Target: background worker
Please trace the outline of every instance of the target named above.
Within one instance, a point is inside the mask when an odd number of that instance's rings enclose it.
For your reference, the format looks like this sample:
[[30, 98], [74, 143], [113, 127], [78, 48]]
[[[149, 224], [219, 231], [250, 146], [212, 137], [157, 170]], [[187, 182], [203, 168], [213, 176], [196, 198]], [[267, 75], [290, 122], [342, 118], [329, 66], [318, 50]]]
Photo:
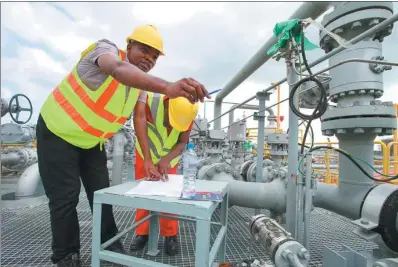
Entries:
[[[49, 95], [41, 109], [36, 128], [38, 161], [40, 174], [49, 203], [52, 237], [52, 261], [59, 266], [80, 266], [80, 255], [79, 225], [76, 208], [79, 198], [82, 180], [91, 209], [93, 204], [93, 195], [95, 191], [109, 187], [109, 180], [106, 153], [102, 144], [121, 128], [133, 111], [140, 94], [139, 89], [162, 93], [172, 98], [183, 96], [193, 103], [197, 98], [202, 101], [207, 92], [201, 84], [190, 78], [171, 83], [147, 74], [155, 65], [159, 56], [163, 54], [163, 41], [157, 29], [150, 24], [136, 28], [127, 39], [127, 51], [120, 50], [114, 43], [107, 40], [101, 40], [88, 47], [72, 70]], [[103, 204], [102, 217], [101, 242], [105, 242], [117, 234], [118, 230], [113, 215], [111, 206]], [[117, 241], [108, 249], [117, 252], [123, 252], [123, 245]]]
[[[193, 122], [198, 113], [198, 104], [192, 104], [184, 98], [169, 99], [168, 97], [159, 94], [147, 93], [147, 103], [143, 102], [138, 102], [135, 108], [134, 126], [137, 138], [136, 147], [136, 156], [135, 175], [136, 181], [145, 177], [157, 179], [164, 175], [168, 178], [167, 174], [176, 174], [177, 169], [180, 156], [184, 149], [188, 141]], [[171, 256], [177, 254], [177, 243], [178, 221], [164, 218], [160, 218], [160, 234], [165, 237], [164, 249], [167, 254]], [[130, 247], [131, 250], [139, 250], [145, 247], [148, 240], [149, 226], [149, 220], [136, 227], [136, 235]], [[135, 222], [139, 221], [148, 215], [148, 211], [137, 208]]]

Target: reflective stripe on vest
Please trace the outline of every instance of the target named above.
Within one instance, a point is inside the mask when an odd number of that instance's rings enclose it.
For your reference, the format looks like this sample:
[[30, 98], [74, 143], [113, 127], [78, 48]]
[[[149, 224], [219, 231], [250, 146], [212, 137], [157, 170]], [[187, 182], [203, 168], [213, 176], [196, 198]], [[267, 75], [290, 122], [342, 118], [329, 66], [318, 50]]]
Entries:
[[[169, 136], [167, 129], [164, 125], [164, 108], [163, 95], [148, 92], [148, 98], [147, 103], [150, 109], [153, 121], [153, 123], [147, 122], [148, 129], [149, 145], [150, 152], [152, 161], [156, 165], [162, 157], [170, 153], [173, 148], [177, 143], [179, 138], [180, 132], [174, 129], [173, 128]], [[136, 144], [136, 148], [139, 155], [144, 159], [143, 154], [140, 144], [137, 138]], [[180, 160], [180, 156], [176, 156], [170, 163], [171, 168], [175, 167]]]
[[[61, 82], [49, 96], [45, 102], [41, 110], [41, 114], [47, 126], [52, 132], [66, 141], [76, 146], [83, 148], [90, 148], [105, 141], [116, 133], [123, 125], [131, 114], [134, 108], [138, 98], [140, 90], [133, 88], [129, 90], [128, 97], [126, 97], [127, 90], [126, 86], [120, 83], [110, 75], [96, 91], [89, 90], [81, 80], [77, 72], [77, 64], [69, 75], [64, 78]], [[95, 43], [82, 53], [82, 57], [95, 48]], [[119, 57], [122, 62], [126, 56], [124, 51], [120, 50]]]

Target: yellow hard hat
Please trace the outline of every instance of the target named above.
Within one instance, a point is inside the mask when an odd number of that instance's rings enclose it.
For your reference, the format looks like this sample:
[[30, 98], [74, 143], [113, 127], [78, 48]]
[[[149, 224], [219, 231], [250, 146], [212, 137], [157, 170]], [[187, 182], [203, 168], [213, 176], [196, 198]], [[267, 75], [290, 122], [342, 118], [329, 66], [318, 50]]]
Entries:
[[188, 129], [192, 122], [196, 117], [198, 113], [199, 109], [199, 103], [191, 104], [185, 97], [177, 97], [179, 98], [169, 99], [169, 110], [168, 112], [170, 125], [175, 129], [181, 132], [188, 130]]
[[132, 40], [145, 44], [159, 51], [161, 55], [164, 55], [163, 46], [163, 41], [161, 36], [157, 28], [153, 25], [142, 25], [144, 26], [139, 26], [135, 28], [131, 35], [130, 35], [126, 38], [126, 42], [128, 43]]

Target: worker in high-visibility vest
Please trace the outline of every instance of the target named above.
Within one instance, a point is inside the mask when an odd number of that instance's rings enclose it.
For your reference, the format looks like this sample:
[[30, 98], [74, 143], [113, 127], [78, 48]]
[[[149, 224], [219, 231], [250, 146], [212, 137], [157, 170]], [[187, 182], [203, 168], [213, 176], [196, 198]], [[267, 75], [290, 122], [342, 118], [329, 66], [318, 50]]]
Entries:
[[[76, 208], [81, 190], [81, 180], [92, 210], [94, 191], [109, 187], [109, 180], [106, 153], [102, 144], [120, 129], [131, 114], [141, 93], [140, 89], [165, 94], [171, 98], [184, 97], [193, 103], [198, 100], [202, 101], [208, 93], [202, 85], [193, 79], [187, 78], [171, 83], [147, 74], [154, 67], [159, 56], [164, 54], [162, 37], [154, 25], [145, 25], [136, 28], [127, 39], [127, 51], [120, 49], [113, 43], [105, 39], [97, 41], [85, 50], [72, 70], [56, 87], [50, 94], [42, 106], [37, 124], [37, 148], [39, 169], [46, 195], [49, 199], [49, 203], [52, 237], [52, 262], [58, 266], [80, 266], [80, 256], [79, 225]], [[103, 243], [116, 235], [118, 231], [114, 218], [111, 205], [103, 205], [102, 214], [101, 242]], [[121, 242], [116, 242], [107, 249], [120, 253], [124, 251]]]
[[[142, 101], [138, 103], [135, 108], [134, 127], [137, 136], [136, 149], [136, 153], [135, 176], [136, 180], [147, 178], [158, 180], [162, 177], [168, 179], [168, 174], [176, 174], [177, 169], [180, 156], [184, 149], [188, 141], [193, 122], [198, 113], [198, 104], [192, 104], [182, 97], [173, 99], [167, 97], [159, 94], [147, 93], [147, 103]], [[165, 237], [164, 247], [166, 254], [173, 256], [177, 253], [177, 243], [178, 221], [165, 218], [160, 218], [160, 234]], [[136, 235], [130, 247], [131, 250], [140, 250], [145, 246], [148, 240], [149, 226], [149, 220], [136, 227]], [[137, 209], [135, 221], [137, 222], [148, 215], [148, 211]]]

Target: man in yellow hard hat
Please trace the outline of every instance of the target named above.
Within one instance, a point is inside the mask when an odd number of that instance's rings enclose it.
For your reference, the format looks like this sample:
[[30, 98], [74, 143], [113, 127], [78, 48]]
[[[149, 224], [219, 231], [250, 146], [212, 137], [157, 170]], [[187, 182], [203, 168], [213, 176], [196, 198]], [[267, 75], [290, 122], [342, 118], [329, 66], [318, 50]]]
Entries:
[[[49, 204], [52, 235], [52, 262], [59, 266], [80, 266], [80, 255], [79, 224], [76, 210], [82, 183], [92, 210], [94, 192], [109, 186], [108, 170], [106, 165], [107, 159], [103, 143], [121, 128], [133, 111], [142, 90], [165, 94], [172, 99], [182, 96], [192, 103], [199, 99], [202, 102], [207, 92], [203, 85], [191, 78], [186, 78], [172, 83], [147, 74], [155, 65], [159, 56], [164, 55], [162, 38], [154, 25], [145, 25], [136, 28], [127, 39], [127, 51], [120, 49], [113, 43], [107, 40], [99, 40], [83, 51], [79, 60], [72, 70], [49, 95], [41, 109], [37, 124], [37, 148], [39, 169]], [[104, 204], [102, 212], [101, 242], [105, 242], [117, 234], [118, 230], [115, 223], [111, 206]], [[121, 242], [116, 242], [108, 249], [119, 252], [124, 251]]]
[[[136, 147], [136, 153], [135, 176], [136, 180], [144, 178], [160, 179], [164, 175], [167, 180], [167, 174], [176, 174], [177, 169], [180, 156], [184, 149], [188, 141], [193, 122], [198, 113], [198, 103], [192, 104], [184, 98], [180, 98], [170, 99], [166, 96], [159, 94], [147, 93], [147, 103], [139, 102], [135, 108], [134, 126], [137, 138]], [[175, 255], [177, 252], [177, 243], [178, 221], [164, 218], [160, 218], [160, 234], [165, 237], [165, 241], [164, 248], [167, 255]], [[131, 250], [140, 250], [145, 246], [148, 240], [149, 224], [147, 220], [136, 228], [136, 235], [130, 247]], [[137, 222], [148, 215], [148, 211], [137, 209], [135, 220]]]

